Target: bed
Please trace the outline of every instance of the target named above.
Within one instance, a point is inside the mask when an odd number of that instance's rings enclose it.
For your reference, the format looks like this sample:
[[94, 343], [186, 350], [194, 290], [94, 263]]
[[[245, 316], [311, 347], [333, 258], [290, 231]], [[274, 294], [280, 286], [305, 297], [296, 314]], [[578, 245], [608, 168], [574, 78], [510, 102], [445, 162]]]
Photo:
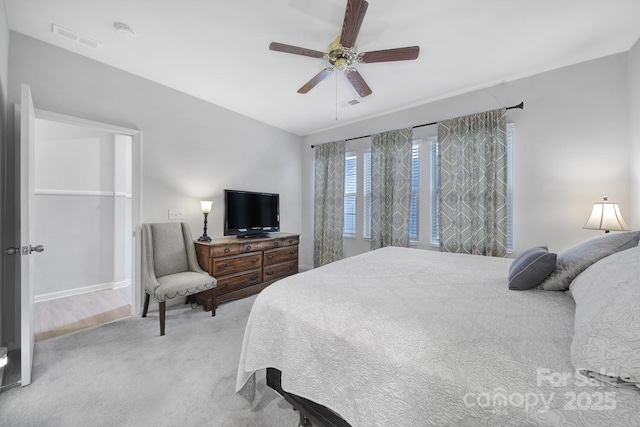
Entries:
[[[251, 401], [256, 401], [257, 374], [267, 372], [267, 382], [301, 411], [301, 425], [310, 421], [331, 426], [498, 426], [599, 425], [621, 426], [640, 425], [640, 315], [637, 303], [640, 299], [640, 251], [636, 234], [635, 241], [584, 261], [584, 252], [557, 256], [557, 266], [547, 280], [568, 282], [566, 292], [544, 290], [540, 284], [526, 291], [509, 290], [511, 259], [444, 253], [417, 249], [386, 247], [282, 279], [268, 287], [256, 299], [248, 320], [238, 370], [236, 392]], [[615, 337], [593, 343], [603, 321]], [[576, 269], [571, 257], [585, 265]]]

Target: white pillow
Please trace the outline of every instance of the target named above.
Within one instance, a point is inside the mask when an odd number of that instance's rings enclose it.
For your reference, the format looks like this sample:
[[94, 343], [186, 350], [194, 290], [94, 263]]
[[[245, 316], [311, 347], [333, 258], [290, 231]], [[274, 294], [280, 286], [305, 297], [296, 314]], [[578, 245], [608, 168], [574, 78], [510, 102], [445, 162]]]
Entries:
[[637, 246], [605, 257], [589, 267], [573, 280], [570, 290], [576, 304], [574, 335], [571, 347], [571, 362], [578, 373], [615, 384], [637, 384], [640, 388], [640, 247]]
[[640, 231], [632, 231], [634, 232], [612, 233], [606, 233], [589, 239], [565, 251], [558, 255], [555, 270], [541, 283], [542, 289], [553, 291], [564, 291], [568, 289], [572, 280], [591, 265], [600, 260], [615, 253], [637, 246], [640, 241]]

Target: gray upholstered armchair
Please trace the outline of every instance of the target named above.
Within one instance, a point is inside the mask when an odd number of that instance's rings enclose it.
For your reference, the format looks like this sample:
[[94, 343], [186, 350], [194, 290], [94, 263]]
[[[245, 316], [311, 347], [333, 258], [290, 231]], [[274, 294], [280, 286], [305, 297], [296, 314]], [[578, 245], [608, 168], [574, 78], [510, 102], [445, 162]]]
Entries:
[[151, 295], [159, 302], [160, 332], [161, 336], [165, 334], [165, 324], [166, 300], [178, 297], [186, 297], [190, 299], [196, 294], [205, 292], [203, 300], [209, 300], [209, 305], [213, 307], [211, 316], [215, 316], [217, 280], [199, 267], [189, 226], [186, 222], [142, 224], [142, 234], [143, 266], [142, 270], [143, 282], [146, 294], [142, 318], [146, 316]]

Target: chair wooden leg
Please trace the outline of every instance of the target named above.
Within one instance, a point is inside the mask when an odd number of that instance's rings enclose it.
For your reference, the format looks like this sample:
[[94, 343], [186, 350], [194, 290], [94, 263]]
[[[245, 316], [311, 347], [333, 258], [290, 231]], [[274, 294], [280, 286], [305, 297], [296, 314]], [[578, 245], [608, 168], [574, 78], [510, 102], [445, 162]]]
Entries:
[[142, 317], [146, 317], [150, 300], [150, 294], [146, 293], [145, 294], [145, 300], [143, 310]]
[[212, 317], [215, 316], [216, 309], [217, 305], [217, 288], [213, 288], [210, 292], [211, 292], [212, 306]]
[[163, 302], [159, 302], [160, 324], [160, 335], [163, 336], [165, 335], [165, 327], [166, 307], [166, 301], [161, 301]]

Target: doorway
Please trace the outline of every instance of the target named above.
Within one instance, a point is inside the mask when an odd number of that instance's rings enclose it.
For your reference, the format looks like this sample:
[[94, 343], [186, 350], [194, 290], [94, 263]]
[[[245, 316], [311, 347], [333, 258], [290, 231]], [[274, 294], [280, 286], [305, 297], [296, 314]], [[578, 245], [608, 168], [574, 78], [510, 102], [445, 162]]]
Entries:
[[46, 339], [136, 314], [136, 281], [134, 277], [136, 207], [135, 162], [138, 132], [36, 109], [33, 228], [38, 240], [46, 249], [37, 260], [34, 269], [34, 296], [35, 308], [34, 329], [36, 341]]

